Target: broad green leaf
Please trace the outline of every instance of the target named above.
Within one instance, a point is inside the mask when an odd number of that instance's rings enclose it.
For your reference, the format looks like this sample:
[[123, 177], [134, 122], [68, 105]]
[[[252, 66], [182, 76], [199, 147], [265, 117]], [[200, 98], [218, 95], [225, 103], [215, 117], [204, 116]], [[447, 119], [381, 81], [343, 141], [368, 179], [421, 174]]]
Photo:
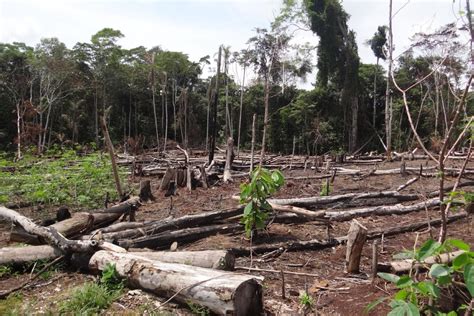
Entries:
[[471, 297], [474, 297], [474, 264], [472, 263], [468, 264], [467, 264], [464, 269], [464, 281], [468, 290], [471, 295]]
[[413, 284], [413, 280], [407, 275], [402, 275], [396, 283], [397, 287], [401, 289], [405, 288], [406, 287], [411, 286]]
[[425, 260], [426, 258], [432, 256], [441, 248], [442, 244], [431, 239], [428, 239], [422, 246], [418, 251], [416, 254], [415, 259], [421, 262]]
[[253, 204], [254, 202], [252, 201], [250, 202], [246, 205], [246, 206], [244, 210], [244, 216], [249, 216], [251, 213], [253, 209]]
[[470, 250], [470, 246], [463, 241], [458, 239], [447, 239], [445, 243], [449, 245], [457, 248], [461, 250], [468, 251]]
[[386, 315], [391, 316], [418, 316], [421, 314], [420, 313], [417, 306], [410, 302], [406, 302], [401, 300], [395, 300], [391, 302], [392, 311]]
[[447, 276], [442, 276], [438, 278], [437, 279], [437, 284], [441, 286], [451, 284], [452, 282], [451, 275], [445, 275]]
[[440, 289], [430, 281], [422, 281], [420, 282], [415, 284], [414, 286], [418, 291], [426, 296], [439, 297], [440, 291]]
[[464, 252], [466, 253], [463, 253], [454, 258], [452, 264], [453, 269], [458, 270], [462, 269], [464, 266], [471, 262], [471, 259], [468, 253]]
[[438, 278], [442, 277], [450, 275], [449, 274], [449, 270], [445, 265], [441, 264], [433, 264], [430, 269], [429, 274], [431, 277]]
[[387, 273], [381, 272], [377, 273], [378, 276], [388, 281], [396, 284], [399, 281], [400, 277], [394, 274]]
[[405, 301], [409, 295], [411, 293], [406, 289], [401, 289], [394, 295], [394, 299], [397, 300]]

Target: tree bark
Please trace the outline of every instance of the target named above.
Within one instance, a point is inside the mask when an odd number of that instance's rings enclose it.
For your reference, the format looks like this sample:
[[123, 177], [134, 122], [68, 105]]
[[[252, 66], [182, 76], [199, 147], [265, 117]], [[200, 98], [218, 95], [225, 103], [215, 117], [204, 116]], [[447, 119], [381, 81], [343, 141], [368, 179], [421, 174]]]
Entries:
[[253, 115], [252, 132], [251, 149], [250, 172], [251, 174], [253, 170], [254, 160], [254, 155], [255, 139], [256, 121], [256, 114]]
[[11, 247], [0, 248], [0, 265], [19, 264], [29, 263], [30, 262], [40, 260], [48, 260], [53, 259], [62, 255], [62, 252], [57, 248], [52, 247], [48, 245], [41, 245], [39, 246]]
[[[226, 250], [205, 250], [203, 251], [183, 251], [167, 252], [159, 251], [161, 252], [151, 251], [129, 252], [129, 254], [145, 258], [149, 260], [171, 263], [176, 263], [211, 269], [233, 271], [235, 263], [235, 258], [234, 254]], [[2, 253], [0, 248], [0, 254]]]
[[107, 128], [106, 123], [105, 117], [101, 117], [101, 127], [102, 127], [105, 139], [108, 149], [110, 155], [113, 172], [114, 177], [116, 186], [116, 189], [119, 197], [122, 198], [123, 196], [120, 180], [118, 173], [117, 166], [115, 159], [115, 155], [113, 145]]
[[360, 266], [360, 260], [363, 247], [367, 238], [367, 228], [361, 225], [357, 220], [353, 220], [350, 227], [347, 238], [346, 255], [346, 269], [348, 273], [358, 273]]
[[232, 164], [234, 156], [234, 152], [233, 148], [234, 142], [232, 138], [233, 137], [229, 137], [227, 141], [226, 161], [225, 163], [224, 174], [224, 183], [226, 183], [230, 181], [232, 182], [232, 177], [231, 172]]
[[262, 288], [257, 279], [263, 280], [263, 278], [190, 266], [148, 260], [128, 254], [117, 254], [99, 250], [90, 260], [89, 265], [91, 269], [102, 270], [110, 263], [114, 263], [119, 274], [127, 279], [131, 285], [151, 291], [159, 295], [170, 296], [175, 295], [176, 300], [183, 302], [190, 301], [206, 307], [216, 314], [223, 315], [258, 315], [263, 311]]
[[213, 105], [213, 109], [211, 134], [210, 147], [208, 161], [209, 165], [214, 159], [214, 154], [217, 135], [217, 110], [218, 104], [219, 88], [219, 84], [220, 68], [221, 60], [222, 46], [219, 47], [217, 66], [216, 82], [214, 100]]

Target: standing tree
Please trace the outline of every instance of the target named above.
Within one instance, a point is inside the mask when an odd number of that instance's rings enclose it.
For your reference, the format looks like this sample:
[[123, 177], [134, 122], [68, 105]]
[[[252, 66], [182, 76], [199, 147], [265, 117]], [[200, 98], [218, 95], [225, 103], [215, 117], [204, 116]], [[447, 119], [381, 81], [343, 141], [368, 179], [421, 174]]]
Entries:
[[386, 60], [385, 46], [387, 41], [386, 33], [387, 27], [385, 26], [379, 26], [376, 33], [373, 36], [367, 43], [369, 44], [376, 58], [376, 63], [377, 67], [374, 70], [374, 82], [373, 105], [373, 117], [372, 124], [375, 129], [376, 124], [376, 120], [377, 90], [377, 72], [379, 64], [379, 59]]
[[[311, 30], [318, 35], [320, 39], [318, 47], [318, 71], [317, 86], [323, 88], [334, 86], [336, 90], [341, 90], [340, 102], [343, 109], [344, 117], [344, 135], [349, 135], [348, 150], [352, 152], [356, 148], [358, 141], [358, 76], [359, 60], [355, 38], [355, 33], [348, 29], [347, 23], [349, 16], [344, 10], [338, 0], [311, 0], [305, 2]], [[349, 112], [351, 112], [352, 119], [349, 121]]]

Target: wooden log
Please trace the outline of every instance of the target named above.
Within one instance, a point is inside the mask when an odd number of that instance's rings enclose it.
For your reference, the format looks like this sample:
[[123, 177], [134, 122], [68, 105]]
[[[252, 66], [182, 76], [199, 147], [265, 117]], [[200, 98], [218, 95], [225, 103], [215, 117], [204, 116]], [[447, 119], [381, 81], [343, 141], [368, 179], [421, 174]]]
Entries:
[[198, 267], [230, 271], [234, 269], [235, 262], [235, 258], [234, 254], [226, 250], [206, 250], [202, 251], [178, 251], [168, 252], [158, 251], [127, 252], [133, 255], [139, 256], [151, 260], [155, 260], [163, 262], [184, 264]]
[[[421, 263], [414, 262], [412, 259], [401, 260], [389, 262], [388, 265], [390, 266], [393, 273], [402, 273], [407, 272], [414, 268], [425, 268], [432, 265], [436, 263], [442, 263], [444, 264], [452, 262], [453, 259], [460, 255], [466, 251], [460, 250], [453, 252], [440, 254], [440, 255], [428, 257]], [[388, 264], [382, 263], [380, 264], [385, 266]]]
[[168, 189], [170, 181], [171, 181], [175, 180], [176, 176], [176, 169], [174, 168], [168, 168], [165, 173], [162, 179], [159, 190], [165, 191]]
[[19, 264], [29, 263], [30, 262], [40, 260], [48, 260], [53, 259], [62, 255], [62, 252], [57, 248], [47, 245], [41, 245], [37, 246], [11, 247], [0, 248], [0, 265]]
[[0, 207], [0, 219], [12, 222], [14, 224], [22, 227], [27, 233], [38, 236], [44, 240], [49, 244], [58, 247], [63, 253], [76, 252], [89, 252], [94, 250], [99, 244], [95, 241], [90, 241], [68, 240], [62, 235], [52, 226], [46, 227], [42, 227], [37, 225], [28, 218], [14, 211], [1, 206]]
[[330, 219], [332, 221], [342, 221], [349, 220], [356, 217], [364, 217], [374, 215], [382, 215], [403, 214], [416, 211], [425, 210], [425, 208], [429, 208], [439, 206], [440, 202], [438, 198], [434, 198], [419, 203], [408, 205], [396, 204], [398, 205], [386, 205], [353, 209], [341, 211], [326, 211], [325, 217]]
[[219, 271], [186, 265], [147, 260], [143, 258], [128, 254], [120, 254], [103, 251], [99, 251], [94, 254], [89, 263], [90, 268], [96, 270], [102, 270], [110, 263], [114, 263], [118, 274], [127, 279], [130, 285], [144, 289], [166, 297], [172, 296], [180, 302], [192, 302], [206, 307], [218, 315], [226, 315], [230, 314], [238, 316], [253, 315], [259, 315], [263, 311], [262, 288], [260, 281], [264, 278], [234, 273]]
[[291, 241], [287, 242], [270, 244], [263, 244], [255, 245], [251, 247], [241, 247], [233, 248], [229, 249], [237, 256], [249, 256], [250, 252], [255, 253], [265, 253], [273, 251], [280, 249], [288, 251], [311, 250], [318, 250], [333, 247], [345, 242], [346, 238], [344, 237], [342, 238], [336, 238], [328, 240], [323, 240], [315, 239], [306, 241], [296, 240]]
[[[102, 234], [102, 238], [109, 241], [123, 239], [131, 239], [145, 235], [158, 234], [168, 230], [177, 229], [181, 229], [201, 225], [214, 223], [214, 222], [229, 218], [239, 215], [243, 213], [243, 207], [208, 212], [192, 215], [187, 215], [174, 219], [169, 219], [154, 221], [148, 223], [139, 228], [126, 229], [126, 230]], [[90, 239], [92, 236], [84, 236], [80, 239]]]
[[348, 200], [365, 199], [388, 198], [394, 198], [400, 201], [408, 201], [418, 199], [418, 196], [414, 195], [403, 195], [396, 191], [381, 191], [379, 192], [351, 193], [329, 196], [319, 196], [300, 198], [276, 199], [268, 199], [269, 202], [275, 204], [284, 205], [305, 206], [324, 205]]
[[207, 189], [208, 188], [209, 188], [208, 176], [207, 175], [206, 168], [203, 166], [199, 166], [199, 168], [201, 175], [201, 181], [203, 188]]
[[244, 230], [244, 227], [240, 224], [224, 224], [222, 225], [215, 225], [177, 230], [137, 238], [130, 240], [119, 240], [119, 246], [126, 248], [142, 248], [146, 247], [152, 249], [165, 249], [170, 247], [173, 242], [178, 242], [179, 244], [186, 243], [198, 240], [212, 235], [239, 232]]
[[356, 220], [353, 220], [350, 227], [347, 237], [346, 256], [346, 269], [348, 273], [358, 273], [360, 265], [360, 260], [363, 247], [367, 238], [367, 229]]
[[226, 161], [225, 163], [224, 174], [224, 183], [226, 183], [230, 181], [232, 181], [231, 169], [234, 156], [233, 146], [233, 142], [234, 142], [232, 137], [229, 137], [227, 141]]

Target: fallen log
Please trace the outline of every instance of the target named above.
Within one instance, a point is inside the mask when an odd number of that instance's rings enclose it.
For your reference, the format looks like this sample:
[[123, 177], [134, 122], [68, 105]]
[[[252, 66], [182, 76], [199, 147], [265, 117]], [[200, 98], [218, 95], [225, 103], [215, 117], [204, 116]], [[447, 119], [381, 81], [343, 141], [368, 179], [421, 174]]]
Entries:
[[[121, 215], [129, 213], [139, 207], [139, 197], [133, 197], [127, 200], [109, 208], [102, 210], [98, 210], [93, 213], [79, 212], [73, 214], [71, 218], [62, 221], [49, 226], [65, 237], [74, 237], [80, 234], [88, 232], [95, 228], [103, 226], [113, 222], [118, 219]], [[32, 244], [40, 244], [45, 243], [37, 239], [39, 235], [32, 234], [28, 235], [21, 231], [13, 230], [10, 237], [10, 242], [24, 242]]]
[[263, 281], [263, 277], [257, 277], [248, 275], [219, 271], [179, 264], [166, 263], [149, 260], [129, 254], [120, 254], [103, 251], [99, 251], [90, 259], [89, 267], [94, 270], [102, 270], [110, 263], [114, 263], [118, 274], [126, 279], [130, 285], [154, 292], [159, 295], [170, 297], [170, 296], [183, 303], [190, 302], [207, 307], [213, 312], [220, 315], [226, 315], [230, 314], [238, 316], [253, 315], [260, 315], [263, 309], [262, 287], [259, 281]]
[[11, 247], [0, 248], [0, 265], [19, 264], [28, 263], [32, 261], [43, 260], [48, 260], [53, 259], [62, 255], [62, 253], [59, 249], [52, 247], [48, 245], [41, 245], [39, 246]]
[[14, 211], [1, 206], [0, 207], [0, 219], [8, 221], [23, 228], [27, 233], [38, 236], [44, 240], [45, 242], [59, 248], [63, 253], [78, 252], [90, 252], [97, 248], [98, 242], [93, 240], [89, 241], [69, 240], [59, 233], [57, 231], [53, 226], [46, 227], [38, 226], [28, 218]]
[[319, 196], [299, 198], [277, 199], [268, 199], [269, 204], [270, 203], [282, 205], [306, 206], [323, 205], [330, 204], [338, 202], [350, 200], [365, 199], [388, 198], [394, 198], [400, 201], [408, 201], [420, 198], [416, 195], [403, 195], [396, 191], [381, 191], [379, 192], [351, 193], [329, 196]]
[[456, 252], [445, 253], [435, 256], [431, 256], [427, 258], [421, 263], [415, 261], [411, 259], [392, 261], [388, 263], [382, 263], [380, 264], [383, 269], [389, 266], [391, 271], [394, 273], [402, 273], [407, 272], [415, 268], [425, 268], [432, 265], [436, 263], [442, 263], [444, 264], [452, 262], [453, 259], [465, 252], [464, 250], [454, 251]]
[[[156, 234], [173, 229], [181, 229], [206, 224], [210, 224], [217, 221], [233, 217], [243, 213], [243, 207], [207, 212], [193, 215], [187, 215], [174, 219], [168, 219], [150, 222], [147, 224], [140, 227], [107, 233], [102, 234], [102, 239], [110, 241], [124, 239], [131, 239], [152, 234]], [[86, 240], [93, 237], [89, 235], [87, 236], [82, 236], [81, 239]]]
[[440, 202], [438, 198], [434, 198], [419, 203], [408, 205], [396, 204], [398, 205], [386, 205], [371, 207], [362, 208], [339, 211], [325, 211], [325, 217], [332, 221], [342, 221], [349, 220], [356, 217], [364, 217], [374, 215], [382, 215], [403, 214], [416, 211], [422, 210], [440, 205]]
[[129, 254], [145, 258], [151, 260], [172, 263], [176, 263], [212, 269], [225, 270], [230, 271], [234, 269], [235, 262], [235, 258], [234, 254], [226, 250], [207, 250], [203, 251], [189, 251], [161, 252], [151, 251], [129, 252]]
[[139, 248], [162, 249], [169, 248], [173, 242], [186, 243], [207, 237], [213, 235], [239, 232], [244, 230], [244, 227], [240, 224], [225, 224], [223, 225], [215, 225], [177, 230], [139, 238], [128, 240], [119, 240], [119, 246], [126, 248]]

